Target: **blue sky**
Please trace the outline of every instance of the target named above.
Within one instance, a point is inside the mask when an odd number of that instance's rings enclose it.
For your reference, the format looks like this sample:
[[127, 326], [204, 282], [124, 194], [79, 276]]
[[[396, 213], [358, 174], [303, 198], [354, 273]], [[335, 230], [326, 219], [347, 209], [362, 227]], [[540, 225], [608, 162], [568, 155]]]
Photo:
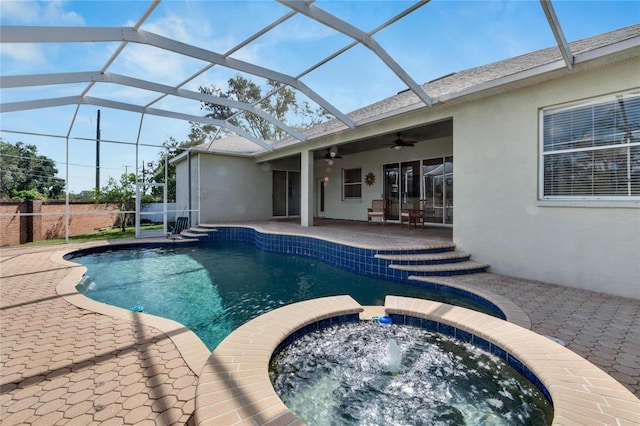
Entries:
[[[374, 36], [377, 42], [420, 84], [443, 75], [555, 45], [555, 40], [538, 1], [463, 1], [433, 0]], [[170, 1], [164, 0], [140, 28], [222, 54], [288, 12], [288, 7], [271, 1]], [[304, 83], [345, 113], [395, 94], [407, 88], [371, 51], [358, 46], [302, 78]], [[235, 53], [233, 57], [294, 76], [351, 42], [347, 37], [301, 16], [297, 16]], [[1, 25], [54, 26], [134, 26], [152, 1], [11, 1], [0, 0], [0, 21]], [[0, 76], [101, 70], [120, 43], [35, 44], [0, 44]], [[60, 176], [64, 177], [66, 154], [65, 139], [10, 133], [6, 130], [64, 136], [69, 131], [75, 111], [75, 105], [0, 114], [0, 137], [9, 142], [21, 141], [37, 145], [39, 152], [59, 162]], [[640, 1], [577, 1], [557, 0], [553, 3], [567, 40], [572, 41], [640, 22]], [[205, 66], [204, 62], [145, 46], [129, 44], [107, 71], [174, 86]], [[101, 107], [101, 139], [135, 143], [141, 127], [139, 144], [159, 146], [171, 136], [180, 141], [187, 138], [188, 124], [182, 121], [146, 115], [141, 123], [139, 114]], [[95, 138], [97, 106], [82, 105], [70, 132], [69, 169], [70, 191], [75, 192], [94, 187], [95, 143], [72, 138]], [[365, 31], [370, 31], [413, 3], [409, 1], [318, 1], [314, 4]], [[126, 170], [131, 171], [136, 163], [134, 145], [103, 142], [101, 152], [103, 185], [107, 176], [118, 176]], [[88, 84], [77, 84], [0, 90], [1, 102], [8, 102], [78, 95]], [[153, 92], [100, 83], [87, 92], [88, 96], [144, 105], [158, 98]], [[216, 65], [183, 88], [196, 91], [198, 86], [214, 84], [222, 88], [236, 72]], [[152, 107], [203, 115], [198, 103], [167, 97]], [[140, 160], [149, 161], [158, 158], [158, 147], [140, 148]]]

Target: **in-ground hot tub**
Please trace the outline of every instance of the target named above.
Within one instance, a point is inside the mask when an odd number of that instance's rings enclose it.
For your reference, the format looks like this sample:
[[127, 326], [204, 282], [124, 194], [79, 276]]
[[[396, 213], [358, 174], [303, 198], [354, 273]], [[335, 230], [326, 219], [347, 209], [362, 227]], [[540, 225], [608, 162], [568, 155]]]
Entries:
[[[474, 339], [481, 345], [487, 345], [490, 352], [499, 354], [526, 378], [546, 391], [554, 409], [553, 423], [582, 424], [595, 419], [605, 424], [616, 424], [620, 421], [634, 423], [640, 422], [640, 416], [635, 409], [639, 402], [633, 394], [601, 370], [576, 354], [549, 339], [506, 321], [467, 309], [425, 300], [393, 296], [386, 296], [385, 310], [397, 323], [433, 327], [446, 334], [463, 340]], [[357, 321], [364, 308], [348, 296], [337, 296], [301, 302], [283, 307], [263, 315], [241, 326], [223, 341], [210, 356], [201, 373], [196, 393], [195, 419], [199, 425], [233, 424], [249, 421], [259, 424], [304, 424], [284, 403], [276, 393], [270, 381], [268, 368], [273, 355], [284, 344], [317, 329], [332, 324]]]

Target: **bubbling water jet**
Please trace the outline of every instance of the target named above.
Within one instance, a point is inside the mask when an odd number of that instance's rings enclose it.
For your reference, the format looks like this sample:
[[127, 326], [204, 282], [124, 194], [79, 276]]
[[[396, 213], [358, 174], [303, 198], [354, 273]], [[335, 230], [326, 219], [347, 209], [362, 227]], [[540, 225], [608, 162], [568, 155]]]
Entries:
[[402, 352], [396, 340], [392, 338], [388, 340], [387, 345], [387, 371], [391, 373], [399, 373], [402, 369]]

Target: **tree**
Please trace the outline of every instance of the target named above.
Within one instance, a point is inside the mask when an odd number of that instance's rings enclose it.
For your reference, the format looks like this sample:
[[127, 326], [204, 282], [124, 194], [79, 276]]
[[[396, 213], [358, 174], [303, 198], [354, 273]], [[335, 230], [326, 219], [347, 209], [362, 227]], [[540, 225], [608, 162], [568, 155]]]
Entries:
[[[288, 125], [299, 130], [307, 128], [324, 121], [329, 118], [328, 112], [322, 108], [313, 110], [307, 101], [300, 102], [296, 97], [296, 92], [292, 89], [272, 80], [267, 81], [268, 90], [265, 94], [257, 84], [237, 74], [235, 78], [228, 79], [228, 89], [224, 91], [214, 85], [199, 88], [201, 93], [248, 103], [255, 105], [283, 123], [288, 123], [290, 118], [295, 117], [298, 122]], [[203, 102], [201, 107], [208, 112], [206, 116], [213, 119], [226, 120], [231, 124], [245, 130], [264, 141], [277, 141], [288, 135], [285, 131], [275, 126], [265, 119], [251, 112], [246, 111], [234, 116], [235, 112], [233, 108], [208, 102]], [[205, 125], [191, 122], [190, 141], [202, 143], [215, 136], [218, 130], [222, 136], [230, 134], [228, 130], [211, 125]], [[274, 94], [267, 97], [268, 93]]]
[[95, 194], [95, 190], [91, 189], [93, 190], [83, 190], [77, 193], [70, 192], [69, 195], [69, 199], [72, 200], [95, 200], [96, 196]]
[[106, 186], [99, 190], [96, 195], [97, 202], [108, 204], [117, 204], [119, 211], [118, 215], [119, 221], [119, 225], [122, 232], [126, 232], [126, 226], [129, 220], [134, 215], [131, 213], [126, 213], [126, 211], [135, 211], [135, 186], [136, 178], [134, 173], [125, 174], [121, 174], [120, 181], [110, 176]]
[[57, 198], [62, 195], [65, 187], [65, 180], [55, 176], [58, 172], [53, 160], [45, 156], [37, 154], [37, 147], [33, 145], [26, 145], [19, 141], [15, 145], [4, 141], [0, 137], [0, 161], [2, 165], [0, 169], [0, 198], [7, 198], [19, 197], [25, 194], [31, 194], [38, 199], [40, 194], [43, 198]]

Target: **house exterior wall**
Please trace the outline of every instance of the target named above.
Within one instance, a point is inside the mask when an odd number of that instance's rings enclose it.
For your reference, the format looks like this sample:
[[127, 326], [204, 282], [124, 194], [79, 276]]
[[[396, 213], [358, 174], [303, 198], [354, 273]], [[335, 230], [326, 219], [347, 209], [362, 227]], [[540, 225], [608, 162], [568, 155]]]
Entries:
[[200, 199], [200, 223], [230, 221], [265, 220], [272, 218], [272, 174], [270, 168], [256, 164], [255, 160], [248, 158], [207, 154], [199, 154], [201, 191], [199, 191]]
[[456, 208], [454, 239], [462, 250], [470, 252], [478, 260], [489, 263], [493, 272], [640, 299], [640, 202], [615, 202], [550, 203], [538, 200], [539, 126], [539, 109], [546, 107], [613, 93], [640, 86], [640, 60], [634, 59], [600, 68], [593, 69], [513, 92], [509, 92], [457, 107], [454, 113], [454, 161], [455, 165], [454, 204]]

